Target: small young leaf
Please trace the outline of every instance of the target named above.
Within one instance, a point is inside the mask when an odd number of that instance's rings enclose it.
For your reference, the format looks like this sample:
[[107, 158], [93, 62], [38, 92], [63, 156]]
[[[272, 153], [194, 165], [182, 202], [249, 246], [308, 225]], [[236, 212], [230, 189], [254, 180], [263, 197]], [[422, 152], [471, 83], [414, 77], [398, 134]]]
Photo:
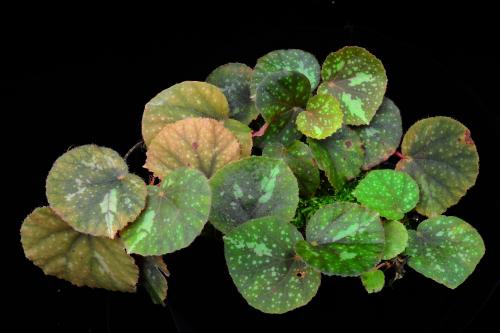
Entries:
[[309, 146], [300, 141], [296, 141], [287, 147], [279, 143], [267, 144], [263, 151], [263, 156], [281, 159], [288, 165], [296, 177], [299, 185], [299, 192], [301, 196], [309, 197], [313, 195], [318, 187], [320, 182], [320, 178], [319, 171], [315, 165], [313, 156]]
[[307, 140], [319, 168], [324, 171], [330, 183], [336, 190], [340, 190], [344, 186], [347, 181], [352, 179], [360, 174], [362, 165], [364, 160], [364, 154], [361, 141], [357, 133], [345, 125], [343, 128], [331, 136], [323, 140], [316, 140], [309, 138]]
[[365, 206], [376, 211], [382, 216], [388, 219], [395, 220], [403, 219], [405, 213], [413, 209], [419, 200], [419, 189], [417, 183], [408, 175], [402, 172], [396, 171], [389, 169], [383, 170], [374, 170], [368, 173], [365, 178], [360, 181], [353, 193], [357, 200]]
[[92, 236], [75, 231], [48, 207], [42, 207], [34, 210], [24, 221], [21, 228], [21, 240], [26, 257], [43, 270], [45, 274], [54, 276], [68, 281], [77, 286], [85, 286], [125, 292], [135, 292], [138, 279], [139, 271], [132, 258], [126, 253], [121, 241]]
[[146, 207], [138, 219], [124, 230], [121, 236], [129, 253], [136, 253], [144, 256], [161, 255], [173, 252], [188, 246], [201, 232], [208, 219], [211, 203], [211, 191], [207, 179], [200, 171], [188, 168], [179, 168], [168, 174], [164, 180], [157, 186], [148, 186], [148, 198]]
[[306, 228], [306, 235], [307, 241], [299, 241], [295, 247], [297, 254], [309, 265], [328, 275], [351, 276], [357, 276], [371, 268], [380, 261], [384, 250], [384, 230], [377, 213], [354, 203], [344, 202], [336, 202], [318, 210], [309, 221]]
[[383, 224], [384, 228], [385, 236], [385, 244], [384, 253], [382, 259], [386, 260], [391, 259], [395, 257], [404, 251], [407, 246], [408, 242], [408, 232], [405, 226], [401, 222], [395, 221], [388, 221]]
[[383, 289], [385, 282], [385, 276], [383, 272], [379, 270], [375, 269], [377, 270], [371, 270], [362, 274], [361, 275], [361, 280], [363, 285], [368, 293], [375, 293], [379, 292]]
[[186, 118], [199, 117], [206, 117], [219, 120], [223, 120], [229, 117], [229, 107], [228, 102], [222, 91], [217, 87], [209, 83], [193, 81], [186, 81], [175, 85], [161, 92], [146, 104], [142, 121], [142, 132], [144, 140], [147, 146], [166, 125]]
[[162, 179], [175, 169], [182, 167], [193, 167], [203, 172], [207, 177], [211, 177], [216, 171], [229, 162], [237, 160], [241, 157], [241, 147], [236, 137], [229, 129], [225, 128], [223, 122], [208, 118], [187, 118], [165, 126], [153, 140], [149, 146], [147, 153], [146, 163], [144, 167], [153, 172], [158, 178]]
[[309, 99], [307, 104], [306, 111], [301, 112], [297, 117], [296, 122], [298, 129], [307, 136], [316, 139], [323, 139], [329, 136], [341, 128], [343, 120], [343, 114], [340, 108], [340, 104], [335, 98], [330, 95], [316, 95]]
[[416, 208], [419, 213], [428, 216], [434, 216], [445, 212], [447, 208], [457, 203], [470, 187], [474, 186], [479, 170], [479, 157], [475, 145], [470, 136], [470, 131], [458, 121], [447, 117], [432, 117], [416, 122], [405, 134], [402, 145], [402, 151], [404, 158], [398, 162], [396, 169], [406, 172], [415, 179], [420, 188], [420, 201]]
[[469, 275], [473, 272], [485, 252], [484, 242], [478, 232], [470, 225], [459, 218], [451, 216], [437, 216], [428, 219], [419, 224], [417, 231], [410, 230], [409, 235], [409, 243], [406, 253], [410, 257], [408, 262], [409, 266], [425, 276], [445, 285], [450, 288], [454, 289], [464, 282]]
[[150, 296], [154, 304], [166, 305], [164, 303], [167, 296], [168, 284], [166, 277], [170, 275], [166, 265], [163, 260], [161, 256], [146, 256], [143, 262], [141, 275], [143, 284], [146, 290]]
[[251, 219], [267, 216], [274, 216], [286, 223], [293, 218], [298, 202], [298, 188], [297, 181], [289, 167], [283, 161], [266, 157], [258, 157], [254, 156], [230, 163], [216, 173], [210, 180], [213, 195], [212, 202], [212, 207], [209, 220], [220, 232], [227, 233], [239, 225]]
[[301, 235], [294, 226], [275, 217], [265, 217], [251, 220], [235, 229], [224, 237], [225, 251], [225, 256], [229, 272], [240, 293], [250, 305], [261, 311], [268, 313], [283, 313], [307, 304], [317, 292], [321, 279], [321, 274], [306, 265], [295, 256], [293, 247], [296, 242], [303, 239]]
[[50, 171], [46, 181], [46, 191], [48, 200], [52, 209], [75, 230], [92, 235], [113, 238], [118, 230], [120, 230], [136, 218], [144, 207], [147, 192], [145, 183], [141, 178], [128, 172], [128, 166], [118, 153], [108, 148], [91, 145], [85, 145], [70, 150], [58, 158]]
[[320, 82], [320, 66], [314, 55], [304, 51], [295, 49], [290, 49], [288, 50], [279, 50], [273, 51], [258, 59], [251, 82], [251, 93], [255, 95], [260, 84], [270, 74], [281, 71], [292, 71], [301, 73], [309, 80], [311, 89], [314, 90]]
[[387, 80], [385, 70], [381, 62], [373, 55], [364, 48], [352, 46], [348, 46], [330, 54], [323, 64], [321, 71], [321, 75], [324, 81], [318, 88], [318, 94], [330, 93], [340, 101], [341, 107], [344, 114], [344, 123], [351, 125], [368, 125], [381, 104], [386, 90]]
[[232, 119], [226, 119], [224, 122], [224, 127], [231, 131], [238, 141], [240, 145], [241, 151], [241, 157], [246, 157], [251, 155], [253, 144], [252, 134], [252, 130], [246, 125], [236, 120]]

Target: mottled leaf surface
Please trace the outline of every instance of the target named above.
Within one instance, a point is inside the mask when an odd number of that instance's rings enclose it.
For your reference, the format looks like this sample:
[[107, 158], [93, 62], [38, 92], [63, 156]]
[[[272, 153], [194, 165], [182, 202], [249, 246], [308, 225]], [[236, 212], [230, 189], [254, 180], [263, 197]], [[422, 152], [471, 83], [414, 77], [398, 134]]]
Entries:
[[321, 274], [304, 264], [294, 253], [294, 244], [298, 241], [304, 239], [294, 226], [275, 217], [264, 217], [249, 221], [235, 229], [224, 237], [225, 251], [225, 256], [229, 272], [240, 293], [250, 305], [266, 313], [283, 313], [307, 304], [315, 295], [319, 287], [321, 279]]
[[252, 130], [246, 125], [236, 120], [232, 119], [226, 119], [224, 122], [224, 126], [233, 133], [233, 134], [237, 139], [240, 145], [240, 149], [241, 157], [246, 157], [251, 155], [253, 144], [252, 134]]
[[365, 289], [368, 293], [374, 293], [379, 292], [383, 289], [385, 282], [385, 277], [384, 273], [380, 270], [372, 270], [361, 274], [361, 280], [363, 285]]
[[70, 150], [58, 158], [51, 169], [46, 181], [46, 191], [48, 200], [52, 209], [77, 231], [97, 236], [103, 236], [114, 238], [115, 234], [138, 216], [145, 205], [146, 192], [146, 185], [141, 178], [128, 172], [128, 166], [118, 153], [108, 148], [91, 145], [85, 145]]
[[296, 120], [297, 128], [304, 134], [309, 137], [316, 139], [323, 139], [329, 136], [341, 128], [343, 121], [343, 114], [340, 108], [340, 104], [335, 98], [330, 95], [324, 94], [326, 95], [317, 95], [310, 98], [307, 104], [305, 111], [299, 113]]
[[388, 221], [383, 224], [384, 228], [385, 236], [385, 245], [383, 257], [382, 259], [386, 260], [391, 259], [395, 257], [404, 251], [408, 244], [408, 232], [405, 226], [401, 222], [397, 221]]
[[169, 276], [169, 272], [166, 265], [163, 260], [161, 256], [149, 256], [144, 258], [141, 271], [142, 283], [150, 296], [154, 304], [166, 305], [164, 303], [167, 296], [168, 285], [167, 278]]

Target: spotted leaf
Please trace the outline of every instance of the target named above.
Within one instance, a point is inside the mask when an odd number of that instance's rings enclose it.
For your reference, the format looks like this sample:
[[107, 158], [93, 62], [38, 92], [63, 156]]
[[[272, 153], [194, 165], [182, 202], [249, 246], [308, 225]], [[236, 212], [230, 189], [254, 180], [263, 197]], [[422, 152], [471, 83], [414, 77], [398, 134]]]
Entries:
[[401, 222], [395, 221], [388, 221], [383, 224], [384, 228], [385, 236], [385, 245], [383, 257], [382, 259], [386, 260], [391, 259], [395, 257], [404, 251], [407, 246], [408, 242], [408, 232], [405, 226]]
[[232, 119], [226, 119], [224, 122], [224, 127], [231, 131], [238, 141], [240, 145], [240, 149], [241, 157], [246, 157], [251, 155], [253, 144], [252, 134], [252, 130], [246, 125], [236, 120]]
[[142, 283], [150, 296], [154, 304], [158, 304], [165, 305], [164, 302], [167, 296], [168, 285], [167, 278], [170, 275], [166, 265], [163, 260], [161, 256], [149, 256], [144, 258], [142, 266], [142, 270], [141, 275], [142, 279]]
[[333, 96], [324, 94], [326, 95], [317, 95], [310, 98], [307, 104], [306, 110], [298, 114], [296, 121], [297, 127], [302, 133], [309, 137], [316, 139], [323, 139], [329, 136], [341, 128], [343, 120], [343, 115], [339, 103]]
[[374, 293], [379, 292], [383, 289], [385, 282], [385, 276], [383, 272], [377, 269], [373, 270], [371, 270], [362, 274], [361, 275], [361, 280], [363, 285], [368, 293]]

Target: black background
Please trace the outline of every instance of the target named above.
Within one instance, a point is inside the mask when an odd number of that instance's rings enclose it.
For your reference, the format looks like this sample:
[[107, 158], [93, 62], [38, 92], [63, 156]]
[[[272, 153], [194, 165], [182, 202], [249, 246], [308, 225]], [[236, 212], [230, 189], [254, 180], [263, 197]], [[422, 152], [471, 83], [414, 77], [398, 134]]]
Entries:
[[[53, 7], [34, 8], [27, 4], [1, 12], [2, 59], [0, 70], [1, 89], [4, 180], [8, 217], [3, 223], [3, 273], [8, 319], [21, 331], [28, 328], [54, 332], [114, 332], [155, 330], [159, 332], [264, 331], [279, 328], [284, 331], [344, 330], [409, 331], [417, 330], [447, 332], [469, 331], [496, 324], [492, 312], [498, 312], [499, 249], [498, 206], [497, 160], [499, 124], [498, 97], [499, 68], [497, 21], [493, 7], [473, 2], [439, 7], [432, 3], [412, 1], [389, 5], [373, 0], [370, 5], [352, 1], [257, 2], [235, 1], [228, 4], [186, 2], [182, 4], [144, 8], [122, 5], [113, 8]], [[153, 306], [142, 289], [136, 294], [124, 294], [76, 287], [52, 277], [47, 277], [24, 257], [19, 240], [19, 228], [25, 216], [38, 206], [46, 205], [44, 190], [45, 178], [54, 160], [70, 147], [90, 143], [111, 147], [122, 154], [141, 139], [140, 124], [144, 104], [157, 93], [175, 83], [187, 80], [202, 80], [217, 66], [234, 60], [254, 66], [257, 58], [274, 49], [300, 48], [315, 54], [320, 62], [331, 52], [345, 45], [359, 45], [367, 48], [383, 61], [389, 78], [387, 94], [401, 108], [405, 130], [417, 119], [429, 116], [444, 115], [454, 117], [470, 128], [480, 154], [481, 168], [477, 183], [457, 205], [449, 209], [447, 214], [461, 217], [476, 227], [485, 240], [487, 252], [471, 277], [455, 290], [450, 290], [410, 270], [403, 280], [375, 295], [367, 295], [357, 279], [324, 277], [319, 293], [307, 306], [280, 316], [263, 314], [249, 307], [233, 285], [224, 263], [222, 243], [206, 238], [198, 238], [191, 247], [165, 257], [171, 273], [167, 307]], [[142, 152], [137, 152], [130, 158], [131, 170], [144, 176]]]

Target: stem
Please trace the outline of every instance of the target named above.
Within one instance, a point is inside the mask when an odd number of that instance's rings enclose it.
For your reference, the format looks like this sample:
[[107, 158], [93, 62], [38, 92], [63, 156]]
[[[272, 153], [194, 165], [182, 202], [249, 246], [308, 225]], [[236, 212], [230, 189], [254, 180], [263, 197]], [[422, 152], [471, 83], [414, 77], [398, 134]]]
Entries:
[[397, 151], [393, 154], [395, 155], [401, 159], [404, 159], [405, 158], [403, 154], [401, 152]]
[[132, 152], [139, 147], [143, 145], [143, 141], [141, 139], [141, 141], [137, 143], [129, 149], [125, 155], [124, 156], [124, 160], [128, 160], [127, 159]]
[[264, 123], [264, 124], [258, 131], [254, 131], [252, 134], [252, 137], [260, 137], [264, 135], [269, 125], [268, 123]]

